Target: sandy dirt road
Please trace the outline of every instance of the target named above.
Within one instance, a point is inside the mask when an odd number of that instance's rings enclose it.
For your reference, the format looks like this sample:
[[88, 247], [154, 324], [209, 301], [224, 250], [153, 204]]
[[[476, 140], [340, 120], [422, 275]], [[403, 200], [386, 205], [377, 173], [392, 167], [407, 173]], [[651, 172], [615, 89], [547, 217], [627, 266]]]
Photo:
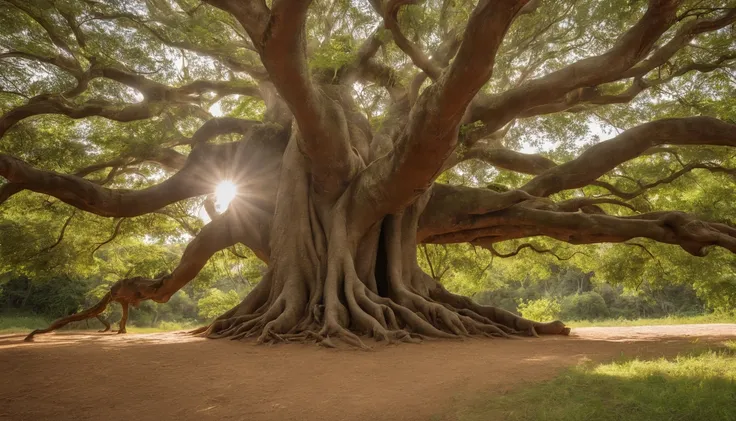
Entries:
[[674, 355], [736, 338], [736, 324], [670, 326], [574, 329], [570, 337], [552, 337], [504, 340], [429, 341], [418, 345], [378, 346], [371, 352], [348, 349], [329, 349], [297, 344], [261, 346], [248, 342], [200, 339], [179, 333], [117, 335], [79, 332], [39, 335], [34, 343], [22, 343], [23, 335], [0, 335], [0, 420], [247, 420], [320, 421], [343, 420], [427, 420], [450, 405], [461, 404], [484, 390], [504, 391], [531, 382], [550, 378], [565, 368], [585, 360], [606, 361], [623, 356], [649, 358]]

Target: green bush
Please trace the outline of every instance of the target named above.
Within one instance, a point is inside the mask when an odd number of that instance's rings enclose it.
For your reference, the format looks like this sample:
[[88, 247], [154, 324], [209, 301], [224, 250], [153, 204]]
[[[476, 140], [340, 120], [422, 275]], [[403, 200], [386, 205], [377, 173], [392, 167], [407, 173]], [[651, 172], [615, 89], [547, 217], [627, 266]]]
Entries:
[[241, 300], [236, 291], [231, 290], [226, 293], [218, 289], [213, 288], [209, 290], [207, 295], [199, 300], [197, 304], [199, 316], [205, 319], [212, 319], [217, 317], [226, 312], [238, 304]]
[[518, 309], [522, 317], [533, 320], [543, 322], [558, 320], [561, 310], [561, 305], [556, 299], [550, 298], [540, 298], [542, 299], [530, 300], [519, 300], [518, 305]]
[[649, 297], [638, 295], [622, 295], [617, 297], [610, 307], [611, 317], [615, 318], [632, 319], [656, 317], [658, 316], [657, 312], [653, 305], [648, 298]]
[[610, 313], [603, 296], [596, 292], [591, 291], [583, 293], [568, 296], [562, 299], [560, 316], [565, 320], [593, 320], [606, 318], [610, 316]]

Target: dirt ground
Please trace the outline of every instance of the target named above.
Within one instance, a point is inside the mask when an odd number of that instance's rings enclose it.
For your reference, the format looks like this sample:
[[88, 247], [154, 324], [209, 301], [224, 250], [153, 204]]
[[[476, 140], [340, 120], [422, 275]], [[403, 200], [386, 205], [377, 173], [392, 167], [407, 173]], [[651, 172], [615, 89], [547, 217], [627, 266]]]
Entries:
[[259, 346], [249, 342], [195, 338], [179, 333], [113, 335], [84, 332], [39, 335], [34, 343], [22, 343], [23, 335], [0, 335], [0, 420], [211, 420], [351, 420], [427, 420], [451, 405], [457, 405], [485, 390], [503, 391], [530, 382], [550, 378], [564, 368], [585, 360], [606, 361], [624, 356], [645, 358], [674, 355], [728, 339], [736, 339], [736, 324], [672, 326], [574, 329], [570, 337], [554, 337], [502, 340], [429, 341], [419, 345], [377, 346], [370, 352], [348, 349], [326, 349], [308, 345]]

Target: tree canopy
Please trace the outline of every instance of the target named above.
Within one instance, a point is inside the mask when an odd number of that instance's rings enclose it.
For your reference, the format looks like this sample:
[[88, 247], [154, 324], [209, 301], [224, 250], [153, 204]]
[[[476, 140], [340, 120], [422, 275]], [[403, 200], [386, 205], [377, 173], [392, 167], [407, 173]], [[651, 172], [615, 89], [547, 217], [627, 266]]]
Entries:
[[[714, 307], [733, 306], [736, 295], [736, 209], [733, 205], [736, 174], [736, 2], [723, 0], [577, 1], [511, 0], [449, 1], [143, 0], [137, 1], [1, 0], [0, 12], [0, 276], [51, 279], [59, 276], [91, 278], [103, 286], [96, 296], [127, 305], [149, 299], [163, 303], [195, 277], [205, 291], [213, 282], [206, 262], [258, 272], [259, 258], [268, 269], [263, 281], [238, 305], [203, 330], [208, 337], [257, 335], [261, 341], [314, 339], [329, 346], [331, 336], [361, 345], [356, 333], [392, 340], [473, 334], [564, 333], [563, 323], [536, 323], [448, 292], [473, 293], [488, 287], [489, 272], [501, 271], [505, 277], [546, 277], [550, 262], [574, 266], [635, 286], [643, 280], [691, 284]], [[217, 204], [216, 190], [224, 181], [238, 188], [232, 202]], [[481, 285], [453, 280], [451, 268], [465, 265]], [[233, 295], [219, 294], [211, 302], [232, 302]], [[507, 257], [501, 267], [487, 264]]]

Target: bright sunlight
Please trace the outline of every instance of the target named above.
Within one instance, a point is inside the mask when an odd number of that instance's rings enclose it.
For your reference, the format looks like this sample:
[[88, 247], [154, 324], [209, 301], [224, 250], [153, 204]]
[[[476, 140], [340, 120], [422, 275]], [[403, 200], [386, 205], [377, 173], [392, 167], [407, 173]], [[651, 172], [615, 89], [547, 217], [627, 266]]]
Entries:
[[216, 199], [215, 202], [217, 212], [222, 212], [226, 210], [231, 201], [234, 199], [237, 194], [237, 186], [233, 182], [229, 181], [221, 181], [217, 186], [215, 192]]

